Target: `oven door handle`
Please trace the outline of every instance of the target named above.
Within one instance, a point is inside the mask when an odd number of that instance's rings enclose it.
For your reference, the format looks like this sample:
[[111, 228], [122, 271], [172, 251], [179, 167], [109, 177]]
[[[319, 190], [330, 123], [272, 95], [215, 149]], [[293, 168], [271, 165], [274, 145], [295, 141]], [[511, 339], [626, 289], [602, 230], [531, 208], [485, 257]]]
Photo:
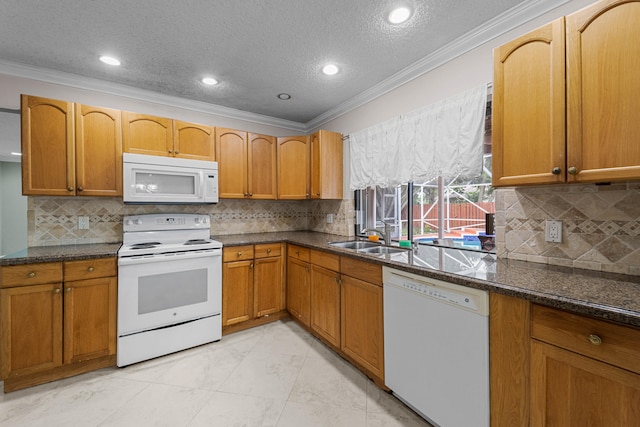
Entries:
[[121, 266], [129, 265], [146, 264], [158, 262], [163, 262], [175, 260], [188, 260], [209, 257], [221, 257], [222, 253], [222, 249], [214, 249], [212, 250], [197, 252], [182, 252], [166, 254], [158, 254], [150, 256], [145, 256], [123, 257], [118, 259], [118, 265]]

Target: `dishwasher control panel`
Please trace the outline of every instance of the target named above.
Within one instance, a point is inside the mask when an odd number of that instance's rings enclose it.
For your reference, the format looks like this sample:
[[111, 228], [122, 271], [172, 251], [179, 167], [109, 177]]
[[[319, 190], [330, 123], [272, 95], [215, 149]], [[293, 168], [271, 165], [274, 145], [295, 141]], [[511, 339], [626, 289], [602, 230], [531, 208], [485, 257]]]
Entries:
[[402, 271], [395, 270], [385, 267], [383, 269], [383, 280], [384, 286], [392, 286], [404, 289], [441, 302], [456, 306], [463, 309], [483, 315], [488, 315], [488, 293], [485, 291], [446, 282], [436, 279], [425, 277]]

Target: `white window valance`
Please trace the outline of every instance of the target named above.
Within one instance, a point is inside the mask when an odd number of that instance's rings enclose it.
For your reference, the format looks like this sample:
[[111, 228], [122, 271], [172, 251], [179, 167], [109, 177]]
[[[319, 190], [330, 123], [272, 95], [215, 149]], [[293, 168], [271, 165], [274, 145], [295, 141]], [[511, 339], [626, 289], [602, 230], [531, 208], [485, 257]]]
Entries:
[[410, 112], [354, 133], [349, 136], [351, 165], [350, 172], [350, 188], [354, 190], [374, 186], [390, 187], [411, 181], [418, 182], [426, 182], [438, 176], [453, 178], [457, 176], [472, 177], [479, 176], [482, 171], [484, 124], [487, 95], [487, 85], [481, 85], [457, 95]]

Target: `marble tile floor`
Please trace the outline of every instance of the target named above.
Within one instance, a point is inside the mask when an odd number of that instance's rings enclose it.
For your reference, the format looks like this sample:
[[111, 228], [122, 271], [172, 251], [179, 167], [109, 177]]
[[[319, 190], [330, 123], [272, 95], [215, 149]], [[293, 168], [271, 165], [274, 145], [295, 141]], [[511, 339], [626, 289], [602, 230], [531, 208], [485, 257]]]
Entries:
[[428, 423], [391, 395], [382, 391], [356, 369], [291, 320], [284, 320], [223, 337], [221, 341], [122, 368], [109, 368], [7, 394], [0, 395], [0, 427], [109, 426], [156, 426], [187, 427], [210, 426], [282, 426], [326, 427], [388, 426], [429, 427]]

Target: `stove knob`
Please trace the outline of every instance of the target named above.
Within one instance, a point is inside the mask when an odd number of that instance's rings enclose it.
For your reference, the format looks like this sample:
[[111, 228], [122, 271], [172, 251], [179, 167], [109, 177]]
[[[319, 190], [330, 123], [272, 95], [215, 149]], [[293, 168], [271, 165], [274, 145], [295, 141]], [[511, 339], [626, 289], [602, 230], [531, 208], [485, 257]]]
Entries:
[[133, 225], [133, 220], [129, 219], [126, 221], [126, 225], [130, 226]]
[[198, 217], [196, 217], [195, 220], [195, 224], [199, 224], [201, 223], [201, 219]]
[[138, 225], [142, 225], [143, 222], [142, 219], [139, 218], [135, 220], [135, 224]]
[[203, 219], [203, 223], [206, 224], [209, 222], [209, 217], [207, 216], [206, 215]]

